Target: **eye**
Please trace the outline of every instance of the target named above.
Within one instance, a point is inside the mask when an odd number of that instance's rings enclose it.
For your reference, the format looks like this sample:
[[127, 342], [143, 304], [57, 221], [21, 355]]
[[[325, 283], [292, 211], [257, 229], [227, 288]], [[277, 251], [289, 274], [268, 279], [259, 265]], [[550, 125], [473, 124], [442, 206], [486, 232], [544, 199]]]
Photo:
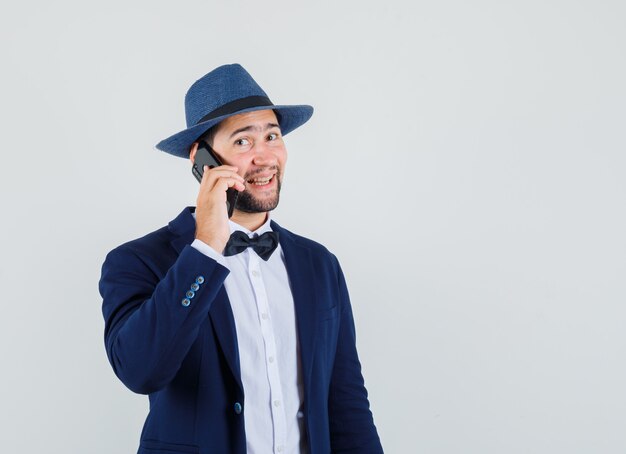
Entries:
[[270, 133], [267, 138], [269, 141], [273, 141], [277, 139], [278, 139], [279, 136], [278, 133]]
[[237, 145], [244, 146], [249, 144], [249, 143], [248, 139], [244, 138], [239, 138], [241, 139], [237, 139], [234, 143]]

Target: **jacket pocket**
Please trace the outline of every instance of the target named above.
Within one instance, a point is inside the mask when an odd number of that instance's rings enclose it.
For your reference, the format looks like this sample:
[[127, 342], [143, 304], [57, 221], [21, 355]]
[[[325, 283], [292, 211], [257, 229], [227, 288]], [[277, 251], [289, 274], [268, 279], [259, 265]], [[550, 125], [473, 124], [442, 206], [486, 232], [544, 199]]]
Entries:
[[169, 454], [192, 453], [199, 454], [199, 447], [195, 445], [168, 443], [155, 440], [142, 440], [140, 443], [140, 448], [138, 454], [148, 453], [161, 454]]

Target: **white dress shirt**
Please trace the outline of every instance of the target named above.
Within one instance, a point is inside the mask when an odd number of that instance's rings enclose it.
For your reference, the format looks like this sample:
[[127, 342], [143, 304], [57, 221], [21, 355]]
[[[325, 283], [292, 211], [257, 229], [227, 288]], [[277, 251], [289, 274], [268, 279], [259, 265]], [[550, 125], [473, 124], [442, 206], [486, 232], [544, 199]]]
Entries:
[[[245, 398], [243, 411], [248, 454], [287, 453], [303, 454], [307, 452], [304, 422], [302, 410], [304, 392], [297, 335], [294, 304], [284, 260], [284, 254], [279, 244], [267, 262], [260, 258], [251, 247], [233, 256], [225, 257], [197, 238], [192, 244], [194, 248], [231, 270], [224, 283], [234, 316], [240, 360], [241, 375]], [[253, 232], [229, 220], [231, 233], [238, 229], [251, 237], [271, 230], [269, 213], [267, 220], [260, 228]]]

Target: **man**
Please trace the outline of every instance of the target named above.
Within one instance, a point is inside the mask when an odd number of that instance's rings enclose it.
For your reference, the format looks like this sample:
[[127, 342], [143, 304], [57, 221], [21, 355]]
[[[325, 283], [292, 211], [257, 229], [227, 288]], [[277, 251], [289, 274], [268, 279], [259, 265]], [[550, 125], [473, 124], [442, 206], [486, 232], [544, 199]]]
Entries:
[[[275, 106], [240, 64], [221, 66], [194, 83], [185, 97], [188, 128], [159, 143], [156, 148], [195, 162], [200, 144], [211, 147], [223, 165], [204, 169], [195, 210], [188, 207], [167, 226], [115, 249], [107, 255], [100, 280], [108, 358], [117, 376], [132, 391], [149, 395], [150, 409], [141, 437], [139, 453], [326, 453], [331, 452], [378, 453], [382, 450], [368, 402], [355, 345], [354, 323], [346, 285], [337, 259], [324, 246], [285, 230], [269, 218], [269, 212], [277, 206], [287, 157], [283, 136], [307, 121], [314, 110], [309, 106]], [[239, 191], [231, 219], [227, 218], [227, 189]]]

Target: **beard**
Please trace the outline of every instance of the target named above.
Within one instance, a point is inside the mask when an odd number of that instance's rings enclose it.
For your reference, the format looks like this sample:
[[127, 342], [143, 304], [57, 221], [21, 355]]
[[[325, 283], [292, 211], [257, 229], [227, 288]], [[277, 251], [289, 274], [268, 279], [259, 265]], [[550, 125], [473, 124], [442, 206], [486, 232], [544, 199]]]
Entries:
[[[269, 198], [261, 200], [251, 194], [250, 192], [246, 191], [239, 192], [239, 195], [235, 204], [235, 209], [248, 213], [255, 213], [271, 211], [276, 208], [279, 202], [279, 197], [281, 186], [280, 167], [274, 177], [277, 183], [275, 194]], [[248, 176], [246, 180], [252, 178], [252, 176]]]

